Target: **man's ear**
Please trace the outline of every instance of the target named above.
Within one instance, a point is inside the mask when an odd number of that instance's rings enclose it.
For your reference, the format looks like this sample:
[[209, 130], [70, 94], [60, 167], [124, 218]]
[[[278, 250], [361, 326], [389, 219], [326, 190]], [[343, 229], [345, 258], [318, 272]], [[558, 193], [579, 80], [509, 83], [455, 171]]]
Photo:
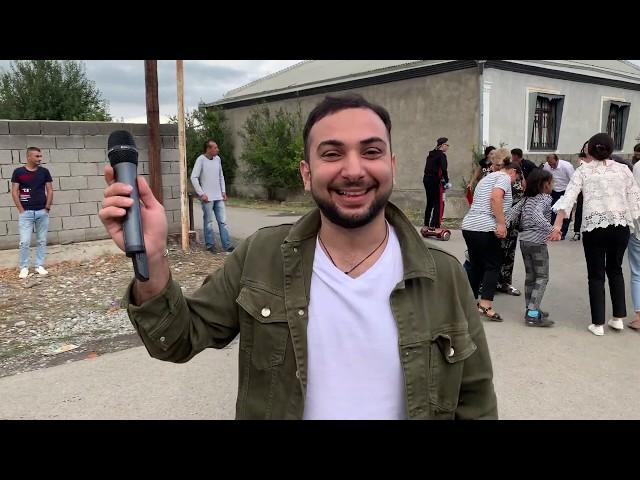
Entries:
[[301, 160], [299, 166], [300, 172], [303, 182], [305, 191], [311, 191], [311, 175], [309, 163], [307, 161]]

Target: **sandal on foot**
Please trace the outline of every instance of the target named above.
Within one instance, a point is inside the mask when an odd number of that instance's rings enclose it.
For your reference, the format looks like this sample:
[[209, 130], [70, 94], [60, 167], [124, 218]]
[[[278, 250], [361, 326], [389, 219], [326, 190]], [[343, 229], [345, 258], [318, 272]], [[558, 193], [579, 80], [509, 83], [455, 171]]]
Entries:
[[478, 304], [478, 311], [481, 315], [486, 317], [493, 321], [499, 322], [503, 321], [502, 317], [496, 312], [494, 310], [493, 314], [491, 314], [487, 313], [492, 309], [492, 307], [488, 307], [488, 308], [483, 307]]

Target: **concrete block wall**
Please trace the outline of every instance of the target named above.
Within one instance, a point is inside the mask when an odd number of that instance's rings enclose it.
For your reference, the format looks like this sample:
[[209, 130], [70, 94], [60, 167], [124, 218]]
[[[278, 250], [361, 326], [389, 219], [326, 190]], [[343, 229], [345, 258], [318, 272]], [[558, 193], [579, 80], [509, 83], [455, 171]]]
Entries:
[[[53, 244], [95, 240], [107, 238], [105, 230], [97, 215], [100, 208], [105, 184], [103, 174], [104, 166], [108, 163], [106, 155], [108, 135], [113, 131], [123, 129], [132, 133], [139, 151], [139, 163], [138, 172], [148, 180], [148, 128], [146, 124], [129, 124], [104, 122], [18, 121], [0, 120], [0, 249], [18, 248], [18, 211], [11, 196], [11, 179], [14, 169], [26, 163], [26, 148], [30, 146], [40, 147], [43, 154], [43, 166], [50, 170], [53, 180], [54, 197], [50, 217], [48, 243]], [[163, 184], [163, 198], [171, 232], [180, 230], [179, 156], [178, 152], [177, 125], [164, 124], [160, 126], [161, 144], [161, 172]]]

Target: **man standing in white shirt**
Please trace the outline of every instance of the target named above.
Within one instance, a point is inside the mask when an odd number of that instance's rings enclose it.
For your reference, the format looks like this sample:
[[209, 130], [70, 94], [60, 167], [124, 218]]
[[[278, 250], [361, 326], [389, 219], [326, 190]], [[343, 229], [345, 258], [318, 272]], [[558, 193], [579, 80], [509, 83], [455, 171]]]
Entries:
[[197, 158], [190, 178], [195, 189], [200, 198], [203, 212], [204, 233], [206, 248], [213, 253], [215, 252], [215, 243], [212, 222], [213, 213], [218, 224], [223, 251], [230, 252], [234, 250], [230, 240], [226, 220], [225, 206], [224, 202], [227, 198], [221, 160], [218, 155], [219, 149], [215, 141], [210, 139], [204, 143], [204, 153]]
[[[575, 171], [570, 162], [558, 158], [557, 154], [549, 154], [547, 157], [547, 162], [543, 165], [543, 169], [551, 173], [553, 177], [553, 190], [551, 194], [554, 203], [564, 195], [566, 188]], [[570, 218], [566, 218], [563, 222], [561, 230], [561, 239], [564, 240], [568, 231], [570, 220]], [[553, 212], [551, 222], [553, 225], [557, 213]]]

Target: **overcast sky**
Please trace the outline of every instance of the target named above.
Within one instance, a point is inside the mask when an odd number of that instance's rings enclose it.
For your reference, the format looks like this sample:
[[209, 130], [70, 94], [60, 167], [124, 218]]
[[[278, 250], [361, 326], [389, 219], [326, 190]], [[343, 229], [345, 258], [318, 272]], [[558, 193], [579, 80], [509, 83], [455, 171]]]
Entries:
[[[189, 110], [195, 109], [200, 101], [211, 102], [219, 99], [228, 91], [299, 62], [301, 60], [184, 60], [184, 82], [185, 108]], [[93, 80], [110, 104], [110, 112], [113, 118], [119, 120], [122, 116], [126, 122], [137, 122], [146, 123], [146, 112], [144, 78], [144, 60], [87, 60], [85, 64], [88, 77]], [[176, 73], [176, 61], [158, 60], [158, 87], [161, 122], [165, 122], [168, 116], [175, 115], [177, 110]], [[0, 69], [8, 70], [11, 60], [0, 60]]]
[[[195, 109], [200, 101], [211, 102], [219, 99], [228, 91], [299, 62], [301, 60], [185, 60], [184, 65], [185, 108], [189, 110]], [[95, 82], [110, 104], [110, 112], [115, 121], [124, 118], [124, 122], [135, 122], [146, 123], [146, 112], [144, 82], [144, 62], [132, 60], [89, 60], [85, 62], [88, 77]], [[161, 122], [165, 122], [169, 116], [176, 114], [176, 82], [175, 61], [159, 60], [158, 65], [159, 98]], [[8, 69], [10, 60], [0, 60], [0, 69]], [[640, 59], [631, 61], [640, 65]]]

